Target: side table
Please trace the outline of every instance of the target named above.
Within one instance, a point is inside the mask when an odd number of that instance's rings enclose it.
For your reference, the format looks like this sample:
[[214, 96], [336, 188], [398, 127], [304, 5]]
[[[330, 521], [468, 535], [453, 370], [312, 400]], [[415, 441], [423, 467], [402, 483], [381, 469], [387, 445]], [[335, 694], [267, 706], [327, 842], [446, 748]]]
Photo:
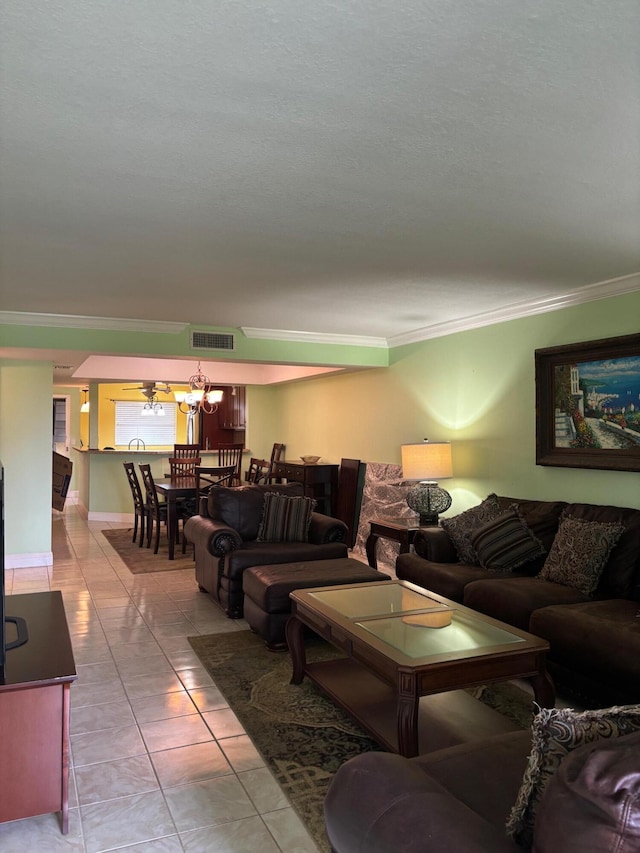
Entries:
[[370, 520], [370, 532], [365, 545], [368, 565], [377, 570], [376, 546], [379, 539], [383, 538], [401, 543], [399, 553], [408, 553], [416, 533], [420, 528], [418, 520], [401, 518], [393, 519], [380, 518]]

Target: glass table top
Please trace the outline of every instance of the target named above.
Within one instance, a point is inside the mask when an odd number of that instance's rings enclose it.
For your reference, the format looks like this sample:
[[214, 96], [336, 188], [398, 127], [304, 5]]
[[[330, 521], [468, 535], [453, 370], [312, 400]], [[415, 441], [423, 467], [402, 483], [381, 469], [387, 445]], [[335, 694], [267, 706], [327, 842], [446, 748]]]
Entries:
[[434, 608], [446, 609], [445, 605], [427, 595], [408, 589], [396, 584], [385, 583], [378, 586], [362, 584], [355, 588], [346, 589], [332, 588], [312, 593], [312, 597], [330, 606], [343, 616], [350, 618], [373, 616]]
[[346, 588], [331, 588], [310, 593], [310, 597], [318, 600], [373, 636], [410, 658], [422, 658], [444, 654], [464, 654], [493, 646], [523, 643], [523, 638], [509, 631], [507, 626], [502, 628], [464, 609], [457, 609], [453, 602], [448, 606], [429, 596], [427, 592], [423, 593], [392, 582]]
[[422, 658], [435, 655], [474, 651], [490, 646], [525, 642], [522, 638], [488, 623], [479, 620], [463, 612], [453, 609], [451, 623], [442, 627], [432, 627], [427, 624], [421, 624], [414, 617], [398, 616], [387, 618], [357, 621], [356, 623], [376, 637], [411, 658]]

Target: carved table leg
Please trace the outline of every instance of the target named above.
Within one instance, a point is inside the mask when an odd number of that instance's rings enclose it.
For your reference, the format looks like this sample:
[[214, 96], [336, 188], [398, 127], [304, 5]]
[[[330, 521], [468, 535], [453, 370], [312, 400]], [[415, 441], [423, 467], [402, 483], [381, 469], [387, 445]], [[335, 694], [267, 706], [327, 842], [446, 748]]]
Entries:
[[417, 681], [415, 673], [399, 671], [398, 676], [397, 732], [399, 754], [406, 757], [413, 757], [418, 755], [418, 723], [419, 697], [417, 687]]
[[377, 565], [376, 548], [379, 536], [374, 533], [370, 533], [365, 543], [365, 549], [369, 566], [374, 569], [377, 569]]
[[306, 663], [306, 658], [304, 642], [304, 624], [297, 618], [293, 615], [287, 622], [285, 628], [286, 641], [289, 648], [292, 661], [292, 676], [290, 682], [292, 684], [298, 684], [302, 682]]
[[539, 673], [530, 679], [534, 692], [536, 702], [543, 708], [554, 708], [556, 695], [555, 686], [553, 681], [546, 668], [546, 663], [543, 658], [540, 664]]

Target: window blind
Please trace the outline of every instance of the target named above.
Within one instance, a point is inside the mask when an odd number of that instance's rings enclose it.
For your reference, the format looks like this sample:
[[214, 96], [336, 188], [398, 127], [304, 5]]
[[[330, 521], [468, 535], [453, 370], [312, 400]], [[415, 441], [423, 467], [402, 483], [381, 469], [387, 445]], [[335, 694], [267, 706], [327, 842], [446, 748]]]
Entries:
[[115, 445], [128, 445], [131, 440], [141, 439], [147, 448], [156, 445], [173, 445], [176, 441], [177, 404], [168, 402], [161, 403], [166, 416], [160, 417], [156, 415], [142, 416], [142, 411], [146, 403], [130, 401], [115, 401]]

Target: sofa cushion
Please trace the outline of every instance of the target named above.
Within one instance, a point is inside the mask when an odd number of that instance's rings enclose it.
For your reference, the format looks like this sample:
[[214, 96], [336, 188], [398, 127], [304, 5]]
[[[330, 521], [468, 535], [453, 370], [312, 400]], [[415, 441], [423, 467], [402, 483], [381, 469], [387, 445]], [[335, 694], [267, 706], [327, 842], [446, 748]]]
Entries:
[[395, 567], [396, 575], [399, 579], [409, 581], [432, 591], [454, 601], [462, 602], [465, 588], [468, 583], [482, 579], [495, 579], [495, 573], [479, 567], [458, 563], [440, 563], [424, 559], [416, 554], [408, 553], [397, 556]]
[[571, 709], [542, 709], [534, 718], [532, 725], [532, 747], [520, 790], [506, 826], [508, 835], [527, 850], [531, 849], [537, 809], [545, 789], [564, 758], [572, 751], [586, 744], [607, 738], [612, 738], [640, 731], [640, 705], [634, 705], [578, 712]]
[[321, 544], [316, 544], [309, 542], [276, 543], [253, 540], [244, 543], [241, 549], [235, 550], [228, 553], [222, 558], [222, 570], [221, 579], [228, 578], [238, 583], [241, 591], [242, 574], [248, 567], [263, 565], [342, 558], [348, 556], [348, 550], [346, 544], [342, 542], [332, 542]]
[[558, 604], [576, 604], [587, 600], [583, 593], [574, 588], [542, 580], [538, 577], [514, 576], [497, 578], [494, 574], [491, 579], [476, 580], [467, 584], [464, 589], [463, 601], [464, 605], [528, 632], [532, 612], [541, 607]]
[[490, 494], [481, 504], [450, 518], [442, 519], [441, 524], [451, 538], [461, 563], [472, 565], [478, 565], [478, 557], [471, 541], [473, 533], [476, 529], [500, 515], [501, 509], [496, 494]]
[[622, 524], [625, 530], [611, 554], [598, 586], [597, 595], [601, 598], [625, 598], [629, 597], [640, 598], [640, 590], [637, 586], [640, 580], [640, 510], [629, 508], [604, 505], [580, 504], [568, 504], [564, 512], [570, 517], [590, 521]]
[[260, 526], [256, 537], [258, 541], [271, 542], [307, 542], [311, 515], [317, 503], [314, 499], [303, 496], [292, 497], [271, 492], [266, 492], [264, 498], [263, 511]]
[[611, 553], [624, 531], [623, 525], [616, 523], [589, 521], [575, 518], [563, 513], [559, 528], [548, 556], [539, 576], [546, 580], [574, 587], [588, 596], [593, 595]]
[[508, 511], [498, 516], [475, 530], [471, 538], [471, 543], [478, 555], [479, 562], [482, 567], [499, 572], [510, 572], [528, 562], [546, 554], [543, 544], [527, 525], [518, 508], [517, 504], [513, 504]]
[[581, 678], [582, 689], [597, 693], [599, 701], [604, 700], [604, 704], [640, 702], [640, 607], [638, 602], [626, 599], [608, 599], [544, 607], [536, 610], [532, 613], [529, 625], [530, 632], [547, 640], [551, 647], [549, 664], [561, 667], [563, 680]]
[[535, 827], [533, 844], [535, 853], [555, 853], [559, 850], [604, 851], [640, 850], [640, 732], [604, 742], [583, 745], [564, 759], [549, 783], [539, 805]]
[[256, 540], [262, 516], [265, 492], [269, 491], [294, 496], [303, 494], [303, 486], [299, 482], [279, 485], [255, 485], [229, 488], [221, 487], [210, 490], [208, 497], [208, 516], [224, 523], [237, 532], [244, 541]]

